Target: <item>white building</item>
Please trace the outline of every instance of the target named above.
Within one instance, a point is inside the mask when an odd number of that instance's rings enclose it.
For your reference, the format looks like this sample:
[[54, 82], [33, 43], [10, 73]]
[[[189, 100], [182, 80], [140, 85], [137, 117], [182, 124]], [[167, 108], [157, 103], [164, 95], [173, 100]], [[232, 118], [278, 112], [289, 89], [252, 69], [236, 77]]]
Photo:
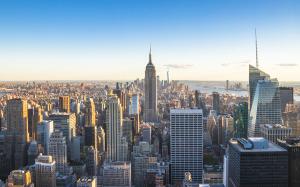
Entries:
[[292, 132], [292, 128], [286, 127], [279, 124], [271, 125], [273, 124], [263, 124], [265, 125], [261, 125], [260, 128], [261, 136], [265, 138], [274, 143], [277, 143], [277, 139], [283, 140], [291, 136]]
[[170, 146], [171, 154], [171, 180], [172, 184], [177, 182], [181, 182], [185, 177], [183, 173], [190, 172], [193, 177], [193, 182], [202, 183], [203, 177], [202, 175], [203, 171], [203, 114], [201, 109], [171, 109], [170, 114], [170, 140], [171, 148]]

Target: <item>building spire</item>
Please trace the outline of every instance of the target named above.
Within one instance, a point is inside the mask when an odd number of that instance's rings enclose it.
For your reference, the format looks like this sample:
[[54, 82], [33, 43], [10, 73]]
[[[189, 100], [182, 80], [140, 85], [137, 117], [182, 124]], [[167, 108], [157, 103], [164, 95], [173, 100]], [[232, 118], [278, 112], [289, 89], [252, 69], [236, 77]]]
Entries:
[[151, 47], [151, 43], [150, 45], [149, 58], [149, 63], [152, 64], [152, 58]]
[[259, 68], [258, 55], [258, 49], [257, 42], [257, 38], [256, 27], [255, 29], [255, 38], [256, 52], [256, 68]]

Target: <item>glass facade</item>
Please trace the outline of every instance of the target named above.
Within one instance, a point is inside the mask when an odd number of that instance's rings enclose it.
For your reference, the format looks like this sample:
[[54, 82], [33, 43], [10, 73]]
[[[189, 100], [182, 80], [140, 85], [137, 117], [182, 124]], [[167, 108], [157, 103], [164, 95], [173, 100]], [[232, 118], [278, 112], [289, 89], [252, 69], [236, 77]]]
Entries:
[[242, 102], [240, 103], [234, 107], [234, 116], [233, 114], [234, 122], [234, 132], [233, 136], [236, 138], [247, 138], [248, 126], [248, 103], [246, 102]]
[[260, 125], [263, 124], [281, 124], [281, 108], [279, 90], [278, 86], [278, 82], [275, 78], [274, 80], [260, 80], [258, 81], [254, 97], [249, 119], [248, 137], [255, 137], [260, 136]]
[[251, 65], [249, 65], [249, 101], [250, 99], [249, 105], [249, 109], [251, 109], [254, 97], [257, 84], [258, 81], [261, 80], [268, 80], [270, 79], [270, 75]]

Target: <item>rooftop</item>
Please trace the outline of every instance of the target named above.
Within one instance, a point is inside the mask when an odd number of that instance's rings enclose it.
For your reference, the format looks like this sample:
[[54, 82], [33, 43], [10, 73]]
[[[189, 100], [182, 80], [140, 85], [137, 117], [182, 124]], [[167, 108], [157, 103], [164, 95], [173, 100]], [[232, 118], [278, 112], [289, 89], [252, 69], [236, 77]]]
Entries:
[[174, 108], [170, 110], [170, 113], [178, 113], [183, 114], [181, 113], [185, 114], [200, 113], [202, 113], [202, 109], [192, 108]]
[[269, 141], [264, 138], [260, 137], [250, 137], [252, 138], [244, 139], [232, 139], [230, 140], [230, 144], [240, 152], [285, 152], [287, 151], [283, 148]]

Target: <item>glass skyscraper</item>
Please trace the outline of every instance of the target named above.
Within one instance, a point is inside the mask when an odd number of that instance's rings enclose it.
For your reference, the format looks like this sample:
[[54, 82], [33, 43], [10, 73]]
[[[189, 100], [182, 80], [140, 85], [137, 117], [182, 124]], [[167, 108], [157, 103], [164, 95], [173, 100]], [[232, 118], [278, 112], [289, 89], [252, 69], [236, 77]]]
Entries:
[[257, 84], [258, 81], [261, 80], [266, 80], [270, 79], [270, 75], [251, 65], [249, 65], [249, 101], [250, 99], [249, 106], [249, 110], [251, 109], [254, 97]]
[[248, 137], [255, 137], [260, 136], [260, 125], [265, 124], [281, 124], [281, 108], [279, 90], [278, 86], [278, 82], [275, 78], [271, 80], [259, 80], [256, 87], [255, 91], [255, 95], [253, 99], [253, 103], [251, 108], [250, 115], [248, 131]]
[[242, 102], [234, 106], [234, 116], [233, 114], [234, 122], [234, 132], [233, 136], [236, 138], [247, 138], [248, 126], [248, 103], [246, 102]]

